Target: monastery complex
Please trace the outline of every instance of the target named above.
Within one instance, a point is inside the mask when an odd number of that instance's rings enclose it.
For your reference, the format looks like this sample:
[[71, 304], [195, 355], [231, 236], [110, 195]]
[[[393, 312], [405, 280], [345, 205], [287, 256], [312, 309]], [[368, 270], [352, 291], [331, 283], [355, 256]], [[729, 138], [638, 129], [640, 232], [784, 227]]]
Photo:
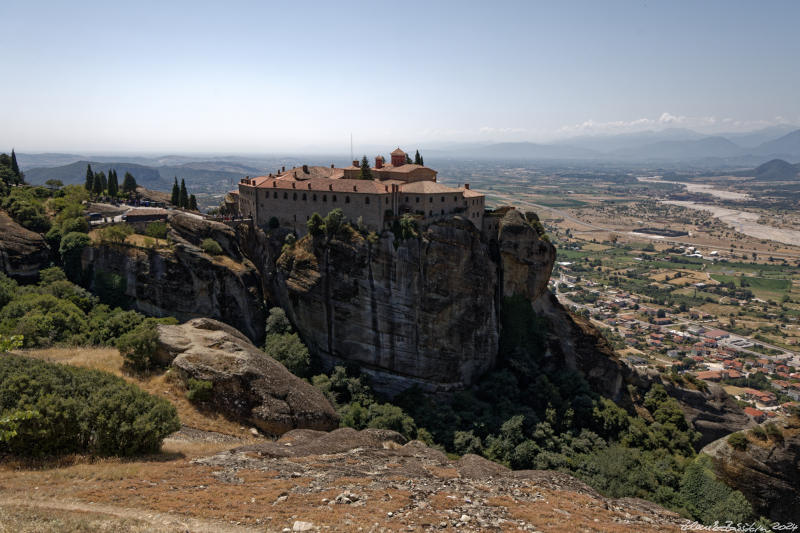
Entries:
[[380, 231], [396, 217], [408, 214], [413, 215], [421, 226], [442, 218], [457, 214], [471, 221], [482, 231], [485, 203], [485, 196], [469, 189], [469, 184], [456, 188], [437, 183], [437, 171], [422, 165], [409, 163], [405, 152], [398, 148], [391, 153], [391, 163], [387, 165], [381, 156], [375, 157], [375, 165], [370, 170], [371, 179], [362, 179], [362, 170], [357, 160], [346, 168], [311, 166], [283, 169], [276, 175], [243, 178], [239, 183], [238, 196], [239, 213], [259, 226], [268, 224], [274, 217], [281, 226], [292, 228], [300, 235], [307, 233], [306, 222], [315, 212], [323, 216], [335, 208], [341, 209], [346, 217], [353, 221], [360, 219], [371, 230]]

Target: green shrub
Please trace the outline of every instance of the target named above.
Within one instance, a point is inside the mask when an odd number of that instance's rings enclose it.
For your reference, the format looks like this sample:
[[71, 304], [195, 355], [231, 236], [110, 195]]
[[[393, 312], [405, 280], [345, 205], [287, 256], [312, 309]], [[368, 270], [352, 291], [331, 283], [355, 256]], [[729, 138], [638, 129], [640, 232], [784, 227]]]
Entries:
[[288, 319], [283, 309], [279, 307], [274, 307], [269, 310], [268, 317], [266, 321], [266, 335], [290, 333], [292, 330], [291, 324]]
[[322, 218], [319, 214], [315, 212], [310, 217], [307, 222], [307, 227], [309, 234], [315, 237], [321, 235], [325, 232], [325, 224]]
[[101, 371], [70, 367], [18, 356], [0, 357], [0, 450], [17, 455], [34, 456], [82, 453], [125, 456], [157, 452], [164, 437], [180, 428], [176, 410], [169, 402], [146, 393], [134, 385], [120, 378]]
[[223, 252], [222, 248], [218, 242], [211, 238], [207, 238], [202, 241], [201, 245], [201, 249], [206, 253], [210, 255], [219, 255]]
[[123, 243], [128, 236], [134, 233], [134, 229], [126, 223], [118, 223], [102, 228], [99, 232], [101, 242], [119, 244]]
[[167, 224], [162, 221], [157, 221], [147, 224], [145, 230], [145, 235], [154, 238], [158, 239], [162, 239], [166, 238], [168, 230]]
[[90, 244], [90, 240], [87, 234], [78, 232], [72, 232], [63, 236], [60, 241], [59, 251], [66, 275], [72, 281], [79, 281], [81, 274], [81, 255], [84, 248]]
[[733, 448], [737, 450], [742, 451], [746, 450], [748, 446], [748, 440], [743, 433], [738, 432], [730, 435], [727, 439], [728, 444]]
[[89, 225], [86, 219], [83, 216], [65, 219], [61, 225], [61, 233], [66, 234], [72, 232], [78, 232], [87, 233], [89, 229]]
[[266, 354], [272, 357], [284, 365], [289, 371], [298, 376], [303, 377], [307, 377], [310, 375], [311, 365], [310, 355], [308, 349], [302, 342], [296, 333], [285, 333], [281, 334], [267, 334], [264, 350]]
[[151, 319], [146, 319], [134, 329], [124, 334], [117, 340], [116, 345], [122, 355], [130, 366], [136, 370], [141, 371], [150, 369], [155, 363], [154, 359], [157, 349], [157, 345], [158, 335], [155, 321]]
[[207, 401], [212, 397], [213, 385], [212, 381], [193, 379], [195, 378], [189, 378], [186, 385], [187, 387], [186, 398], [193, 402], [202, 403]]
[[759, 439], [760, 440], [767, 440], [767, 434], [765, 430], [762, 426], [758, 425], [750, 429], [750, 434]]

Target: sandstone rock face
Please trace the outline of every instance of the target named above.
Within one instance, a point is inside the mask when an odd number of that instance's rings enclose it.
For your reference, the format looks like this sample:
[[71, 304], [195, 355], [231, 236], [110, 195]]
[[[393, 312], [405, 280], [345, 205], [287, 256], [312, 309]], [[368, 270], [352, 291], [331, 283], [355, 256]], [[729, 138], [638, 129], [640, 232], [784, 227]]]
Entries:
[[185, 381], [191, 378], [213, 382], [211, 405], [227, 415], [253, 425], [269, 435], [280, 435], [293, 429], [304, 428], [327, 431], [338, 427], [338, 418], [333, 408], [322, 393], [306, 382], [290, 373], [284, 366], [262, 352], [237, 330], [217, 320], [195, 319], [181, 325], [172, 326], [158, 325], [159, 335], [158, 358], [163, 363], [170, 363]]
[[153, 316], [176, 316], [180, 321], [198, 317], [208, 317], [218, 319], [235, 327], [259, 343], [263, 339], [265, 318], [259, 274], [248, 261], [237, 261], [222, 256], [212, 257], [204, 253], [194, 245], [178, 243], [173, 250], [161, 250], [155, 251], [111, 245], [99, 245], [85, 248], [82, 258], [82, 268], [89, 278], [100, 271], [121, 275], [126, 282], [125, 294], [132, 299], [136, 309]]
[[498, 322], [495, 301], [497, 286], [497, 266], [488, 258], [489, 248], [473, 225], [466, 220], [454, 219], [430, 226], [420, 238], [396, 242], [389, 231], [373, 245], [358, 234], [347, 240], [304, 239], [277, 260], [269, 283], [271, 297], [284, 308], [311, 351], [329, 367], [341, 361], [356, 361], [370, 377], [375, 390], [391, 395], [416, 385], [425, 390], [448, 390], [469, 385], [494, 365], [498, 343]]
[[0, 211], [0, 271], [11, 277], [23, 280], [35, 279], [38, 275], [40, 269], [45, 268], [50, 265], [50, 254], [48, 246], [42, 236], [19, 225], [4, 211]]
[[536, 301], [546, 290], [546, 286], [551, 274], [556, 255], [555, 247], [549, 242], [541, 239], [536, 232], [525, 220], [523, 215], [515, 209], [507, 212], [500, 221], [498, 232], [498, 245], [500, 257], [500, 269], [502, 280], [502, 294], [506, 297], [522, 295], [532, 302]]
[[237, 236], [235, 230], [228, 226], [219, 222], [204, 219], [184, 213], [180, 213], [170, 217], [169, 221], [173, 237], [177, 241], [182, 241], [199, 247], [204, 239], [210, 238], [219, 243], [226, 255], [238, 261], [242, 259]]
[[669, 395], [677, 399], [680, 404], [688, 422], [701, 434], [701, 439], [695, 446], [700, 448], [718, 439], [752, 425], [752, 422], [736, 402], [734, 398], [729, 395], [718, 384], [709, 384], [709, 391], [702, 391], [685, 389], [666, 382], [665, 388]]
[[776, 421], [784, 436], [784, 442], [752, 440], [744, 451], [734, 450], [727, 442], [727, 437], [718, 440], [706, 446], [702, 451], [712, 457], [716, 473], [727, 484], [743, 493], [758, 514], [765, 516], [772, 520], [782, 522], [800, 522], [800, 441], [800, 420], [794, 419]]
[[568, 368], [579, 371], [587, 380], [594, 391], [615, 401], [625, 407], [631, 407], [632, 403], [625, 386], [631, 373], [630, 369], [620, 361], [614, 353], [613, 349], [592, 323], [584, 318], [570, 313], [560, 304], [552, 293], [548, 293], [533, 303], [536, 313], [549, 319], [550, 327], [547, 341], [548, 355], [562, 361]]

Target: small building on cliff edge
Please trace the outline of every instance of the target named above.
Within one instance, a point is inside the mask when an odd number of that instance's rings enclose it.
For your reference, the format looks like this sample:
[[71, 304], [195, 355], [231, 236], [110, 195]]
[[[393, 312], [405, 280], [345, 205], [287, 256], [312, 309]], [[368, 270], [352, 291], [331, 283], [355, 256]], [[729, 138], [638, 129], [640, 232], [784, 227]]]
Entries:
[[359, 219], [371, 230], [379, 231], [396, 218], [408, 214], [414, 216], [420, 226], [454, 215], [459, 215], [469, 220], [480, 230], [484, 230], [485, 195], [469, 189], [469, 184], [459, 187], [450, 187], [437, 182], [437, 171], [422, 165], [407, 163], [407, 154], [398, 148], [391, 153], [391, 163], [386, 165], [382, 156], [375, 157], [375, 166], [370, 169], [370, 179], [362, 179], [362, 171], [358, 161], [353, 161], [351, 165], [343, 168], [315, 166], [302, 166], [259, 177], [240, 179], [238, 190], [238, 209], [241, 216], [252, 218], [257, 226], [267, 225], [274, 217], [281, 226], [290, 228], [300, 235], [307, 233], [306, 222], [315, 212], [323, 216], [335, 208], [341, 209], [346, 217], [354, 222]]

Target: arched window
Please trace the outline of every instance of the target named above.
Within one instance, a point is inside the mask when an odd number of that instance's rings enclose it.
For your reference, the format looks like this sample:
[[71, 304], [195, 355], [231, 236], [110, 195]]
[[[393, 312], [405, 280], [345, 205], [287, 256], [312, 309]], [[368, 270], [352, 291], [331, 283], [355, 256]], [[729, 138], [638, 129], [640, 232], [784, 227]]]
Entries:
[[347, 196], [345, 198], [345, 203], [350, 203], [350, 198], [351, 197]]
[[312, 199], [312, 201], [316, 202], [317, 200], [317, 195], [315, 194], [313, 194]]
[[322, 201], [325, 202], [327, 201], [327, 195], [322, 195]]
[[277, 199], [278, 198], [278, 194], [276, 190], [273, 194], [273, 198]]
[[284, 192], [283, 198], [286, 199], [288, 199], [288, 192]]
[[337, 201], [337, 197], [336, 195], [332, 195], [332, 202], [336, 202]]
[[306, 193], [303, 193], [302, 196], [302, 200], [305, 201], [307, 200], [307, 196]]

